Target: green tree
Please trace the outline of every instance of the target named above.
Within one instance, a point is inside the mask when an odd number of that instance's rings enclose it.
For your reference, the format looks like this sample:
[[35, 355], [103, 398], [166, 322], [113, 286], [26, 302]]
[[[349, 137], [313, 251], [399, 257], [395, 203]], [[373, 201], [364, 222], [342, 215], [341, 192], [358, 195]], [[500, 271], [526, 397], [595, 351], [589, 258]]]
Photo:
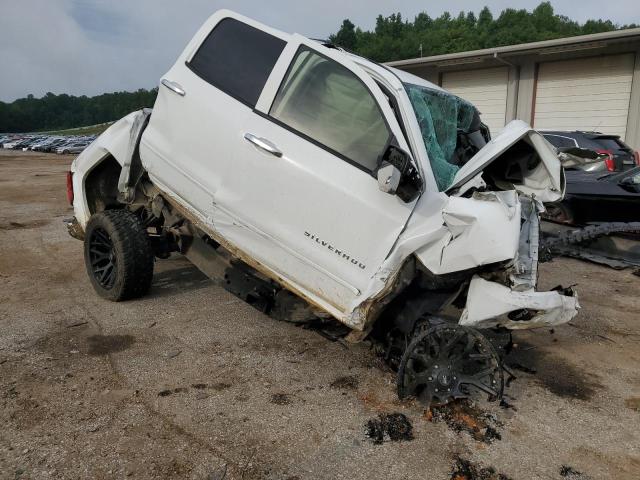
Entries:
[[615, 30], [621, 28], [632, 28], [636, 25], [619, 26], [607, 20], [588, 20], [582, 25], [565, 16], [556, 14], [550, 2], [546, 1], [541, 3], [531, 11], [509, 8], [504, 10], [495, 16], [488, 7], [482, 8], [476, 17], [475, 12], [461, 12], [454, 18], [448, 11], [433, 19], [427, 12], [420, 12], [412, 22], [404, 20], [400, 13], [395, 13], [386, 17], [377, 15], [375, 27], [372, 31], [364, 31], [353, 26], [352, 22], [345, 20], [337, 34], [332, 37], [336, 43], [364, 56], [380, 62], [416, 57], [420, 55], [422, 44], [422, 54], [426, 56], [529, 42]]
[[351, 50], [355, 50], [357, 41], [355, 26], [349, 19], [344, 19], [342, 25], [340, 29], [331, 39], [332, 42], [346, 49]]

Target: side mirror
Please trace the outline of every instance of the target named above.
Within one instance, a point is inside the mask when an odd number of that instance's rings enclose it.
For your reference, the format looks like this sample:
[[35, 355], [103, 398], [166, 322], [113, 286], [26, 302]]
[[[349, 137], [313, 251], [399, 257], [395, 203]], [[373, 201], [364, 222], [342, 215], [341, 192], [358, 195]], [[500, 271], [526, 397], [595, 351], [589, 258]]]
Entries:
[[401, 177], [401, 173], [399, 169], [393, 165], [387, 162], [383, 162], [377, 173], [378, 186], [381, 191], [391, 194], [395, 194], [400, 183]]
[[415, 200], [420, 193], [422, 188], [422, 180], [418, 172], [411, 162], [410, 155], [393, 145], [389, 145], [382, 158], [382, 162], [377, 172], [377, 177], [379, 189], [385, 193], [394, 194], [407, 203]]

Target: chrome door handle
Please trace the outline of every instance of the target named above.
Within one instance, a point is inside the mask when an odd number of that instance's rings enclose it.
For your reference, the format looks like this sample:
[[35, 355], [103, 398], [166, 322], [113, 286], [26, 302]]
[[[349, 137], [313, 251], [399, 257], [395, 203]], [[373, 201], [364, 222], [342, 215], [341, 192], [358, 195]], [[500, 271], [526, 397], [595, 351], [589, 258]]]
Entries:
[[273, 155], [277, 157], [283, 157], [283, 152], [277, 148], [277, 146], [268, 140], [264, 138], [258, 137], [250, 133], [245, 133], [244, 138], [262, 150]]
[[162, 79], [161, 82], [162, 85], [168, 88], [168, 89], [181, 96], [185, 96], [186, 92], [185, 91], [178, 83], [171, 81], [167, 79]]

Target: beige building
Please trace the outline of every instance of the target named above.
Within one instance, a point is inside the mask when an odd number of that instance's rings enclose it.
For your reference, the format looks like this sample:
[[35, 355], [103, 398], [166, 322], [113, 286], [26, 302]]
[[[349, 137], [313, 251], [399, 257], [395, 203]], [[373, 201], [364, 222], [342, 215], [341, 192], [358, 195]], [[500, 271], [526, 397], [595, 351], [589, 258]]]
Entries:
[[391, 62], [388, 64], [424, 78], [475, 104], [481, 112], [481, 117], [495, 135], [508, 122], [514, 119], [522, 119], [539, 129], [576, 130], [592, 130], [619, 135], [632, 147], [640, 149], [640, 28], [487, 49]]

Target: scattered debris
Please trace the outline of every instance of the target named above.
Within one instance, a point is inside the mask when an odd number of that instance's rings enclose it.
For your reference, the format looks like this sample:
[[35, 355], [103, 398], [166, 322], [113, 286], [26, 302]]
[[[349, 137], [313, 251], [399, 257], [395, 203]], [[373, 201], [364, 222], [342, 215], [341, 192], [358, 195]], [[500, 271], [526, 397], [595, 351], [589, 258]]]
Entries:
[[188, 391], [188, 389], [183, 387], [176, 387], [178, 388], [162, 390], [158, 394], [158, 396], [163, 397], [169, 396], [173, 394], [180, 393], [184, 393]]
[[205, 389], [209, 386], [205, 383], [195, 383], [197, 384], [192, 384], [191, 387], [195, 389], [199, 389], [200, 390]]
[[213, 384], [210, 388], [214, 389], [212, 390], [220, 391], [225, 390], [231, 387], [233, 385], [232, 384], [224, 382], [220, 382]]
[[290, 395], [283, 393], [276, 393], [271, 395], [271, 397], [270, 402], [277, 405], [288, 405], [292, 403], [292, 400]]
[[640, 258], [633, 242], [629, 245], [615, 241], [616, 237], [609, 234], [622, 233], [636, 233], [640, 231], [640, 222], [608, 222], [604, 223], [593, 223], [581, 228], [568, 228], [567, 230], [554, 233], [547, 231], [540, 245], [540, 262], [549, 261], [552, 257], [560, 255], [578, 258], [620, 269], [639, 266]]
[[88, 355], [105, 355], [126, 350], [135, 343], [135, 337], [128, 335], [93, 335], [87, 338], [89, 344]]
[[635, 270], [631, 273], [634, 275], [640, 277], [640, 269], [636, 269], [638, 270]]
[[389, 414], [379, 414], [377, 419], [370, 419], [365, 426], [366, 430], [365, 435], [373, 440], [373, 444], [381, 444], [385, 441], [408, 441], [413, 440], [413, 427], [408, 418], [403, 413], [393, 413]]
[[560, 470], [560, 476], [572, 480], [588, 480], [590, 477], [576, 470], [570, 466], [563, 465]]
[[88, 321], [84, 320], [76, 320], [78, 321], [73, 321], [67, 324], [66, 326], [67, 328], [71, 328], [80, 326], [88, 324]]
[[499, 405], [500, 407], [508, 410], [510, 409], [514, 411], [517, 411], [517, 408], [513, 405], [507, 402], [503, 397], [500, 401]]
[[170, 350], [164, 353], [163, 354], [164, 357], [168, 359], [174, 358], [181, 354], [181, 350]]
[[596, 336], [600, 338], [613, 343], [618, 343], [616, 342], [610, 338], [600, 334], [596, 334]]
[[454, 466], [453, 467], [450, 479], [453, 480], [512, 480], [506, 475], [501, 473], [497, 473], [493, 467], [481, 467], [467, 460], [460, 457], [456, 457]]
[[625, 400], [625, 406], [630, 409], [637, 411], [640, 411], [640, 397], [631, 397], [626, 399]]
[[330, 385], [331, 388], [346, 390], [356, 390], [359, 385], [359, 379], [355, 376], [340, 376], [333, 381]]
[[443, 406], [430, 408], [430, 413], [426, 413], [425, 417], [431, 421], [436, 422], [444, 421], [455, 433], [468, 432], [474, 440], [488, 444], [492, 443], [496, 440], [501, 440], [501, 435], [497, 429], [503, 426], [493, 414], [483, 411], [472, 405], [468, 399], [461, 399], [447, 404]]

